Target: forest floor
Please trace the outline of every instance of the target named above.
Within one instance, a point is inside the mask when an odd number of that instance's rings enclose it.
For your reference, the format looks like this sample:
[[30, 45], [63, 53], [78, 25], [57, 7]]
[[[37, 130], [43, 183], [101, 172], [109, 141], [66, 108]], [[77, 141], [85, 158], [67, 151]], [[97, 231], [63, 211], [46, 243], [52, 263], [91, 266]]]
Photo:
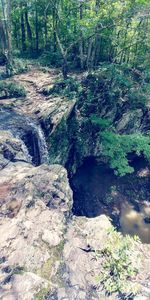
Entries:
[[13, 98], [9, 99], [9, 98], [1, 100], [1, 104], [6, 107], [12, 107], [14, 111], [23, 115], [27, 115], [28, 116], [36, 119], [40, 121], [44, 119], [51, 114], [51, 121], [54, 127], [58, 124], [62, 117], [70, 112], [75, 104], [75, 100], [68, 101], [66, 97], [54, 95], [44, 96], [43, 90], [47, 87], [52, 88], [54, 84], [57, 80], [61, 79], [61, 73], [59, 69], [45, 68], [37, 66], [29, 66], [29, 70], [25, 73], [19, 74], [12, 77], [7, 81], [13, 82], [19, 84], [25, 88], [27, 95], [25, 98]]
[[[31, 66], [29, 71], [25, 73], [20, 74], [13, 77], [13, 81], [23, 85], [25, 89], [27, 92], [27, 96], [24, 102], [24, 106], [22, 102], [21, 108], [22, 112], [29, 114], [34, 114], [38, 113], [37, 108], [37, 104], [40, 105], [40, 102], [43, 106], [44, 102], [46, 105], [48, 97], [44, 96], [42, 92], [43, 88], [48, 87], [46, 86], [52, 87], [55, 82], [60, 78], [60, 71], [56, 69], [50, 69], [46, 70], [42, 68], [35, 66]], [[19, 110], [19, 106], [17, 104], [18, 108]]]

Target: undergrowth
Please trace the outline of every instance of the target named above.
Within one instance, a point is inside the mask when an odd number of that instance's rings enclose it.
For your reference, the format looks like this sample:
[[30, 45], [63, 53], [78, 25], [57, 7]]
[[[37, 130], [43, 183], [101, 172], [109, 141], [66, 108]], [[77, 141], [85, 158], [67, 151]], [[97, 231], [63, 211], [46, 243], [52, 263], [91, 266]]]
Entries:
[[121, 296], [121, 299], [130, 299], [134, 296], [139, 292], [139, 285], [135, 283], [136, 276], [138, 272], [138, 260], [138, 256], [133, 262], [133, 253], [135, 240], [139, 242], [138, 238], [133, 238], [129, 236], [122, 236], [122, 234], [118, 232], [112, 227], [108, 234], [108, 238], [106, 246], [98, 255], [98, 257], [103, 258], [102, 269], [97, 279], [103, 286], [106, 292], [106, 294], [110, 295], [113, 293], [118, 293], [119, 296]]
[[70, 99], [77, 98], [81, 89], [81, 86], [78, 81], [71, 77], [65, 80], [61, 80], [55, 83], [53, 87], [48, 87], [44, 88], [43, 93], [43, 94], [47, 96], [52, 94], [64, 96]]
[[13, 82], [0, 81], [0, 98], [11, 98], [26, 97], [27, 93], [24, 87], [20, 84]]

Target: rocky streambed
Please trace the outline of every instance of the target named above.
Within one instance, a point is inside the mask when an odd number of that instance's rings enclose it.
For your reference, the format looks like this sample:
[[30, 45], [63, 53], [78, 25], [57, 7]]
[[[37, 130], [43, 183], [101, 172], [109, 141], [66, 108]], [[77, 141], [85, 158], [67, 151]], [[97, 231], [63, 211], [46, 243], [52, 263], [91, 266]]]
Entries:
[[[142, 199], [142, 206], [149, 198], [149, 172], [147, 166], [140, 166], [134, 175], [126, 180], [119, 183], [110, 170], [104, 165], [99, 166], [94, 162], [99, 150], [96, 138], [92, 145], [93, 135], [83, 127], [83, 118], [74, 100], [70, 101], [66, 98], [53, 96], [45, 97], [41, 95], [41, 89], [47, 85], [52, 84], [58, 75], [52, 69], [45, 73], [40, 70], [32, 70], [13, 79], [22, 81], [28, 90], [28, 94], [26, 99], [1, 100], [0, 115], [0, 300], [28, 300], [32, 299], [69, 300], [119, 299], [117, 294], [106, 295], [101, 285], [97, 284], [96, 278], [101, 268], [102, 260], [96, 258], [93, 250], [103, 250], [107, 242], [108, 232], [112, 225], [109, 216], [117, 224], [120, 214], [120, 204], [123, 196], [128, 203], [128, 192], [133, 193], [131, 201], [135, 211], [141, 215], [140, 207], [135, 206], [139, 199], [133, 199], [137, 193]], [[137, 264], [136, 258], [142, 253], [140, 263], [138, 264], [139, 274], [136, 280], [140, 287], [140, 293], [133, 299], [140, 300], [148, 300], [150, 296], [149, 277], [150, 268], [149, 261], [149, 244], [135, 243], [135, 249], [133, 253], [134, 264]], [[94, 156], [94, 160], [88, 161], [87, 165], [80, 163], [90, 156]], [[127, 129], [127, 119], [123, 113], [122, 121]], [[131, 189], [129, 184], [136, 176], [136, 182]], [[149, 223], [148, 214], [144, 218], [148, 229]], [[85, 139], [82, 154], [79, 148]], [[142, 182], [139, 192], [137, 182]], [[117, 205], [113, 207], [113, 203], [117, 198]], [[140, 113], [136, 116], [140, 119]], [[137, 230], [134, 222], [133, 227]], [[130, 211], [125, 214], [130, 215]]]

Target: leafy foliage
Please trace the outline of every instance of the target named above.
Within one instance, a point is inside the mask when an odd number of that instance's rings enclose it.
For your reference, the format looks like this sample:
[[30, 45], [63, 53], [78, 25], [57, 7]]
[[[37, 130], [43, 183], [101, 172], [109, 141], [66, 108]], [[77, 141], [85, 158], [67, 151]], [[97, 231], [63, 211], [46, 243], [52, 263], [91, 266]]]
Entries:
[[45, 95], [49, 95], [53, 94], [65, 96], [72, 99], [77, 97], [80, 91], [81, 87], [77, 80], [74, 80], [76, 79], [70, 77], [70, 78], [67, 79], [62, 81], [62, 80], [55, 83], [53, 87], [47, 87], [43, 90], [43, 94]]
[[109, 126], [110, 128], [111, 122], [111, 121], [107, 119], [101, 118], [94, 114], [92, 114], [90, 118], [91, 121], [93, 125], [99, 126], [97, 127], [101, 130], [104, 130], [108, 128]]
[[6, 98], [10, 98], [17, 97], [15, 98], [22, 97], [26, 97], [26, 92], [25, 88], [21, 85], [18, 85], [18, 83], [12, 82], [0, 81], [0, 97], [3, 98], [3, 97]]
[[20, 74], [26, 72], [28, 69], [27, 65], [27, 61], [22, 59], [16, 58], [13, 60], [13, 75], [16, 74]]
[[[122, 235], [113, 228], [112, 228], [108, 235], [108, 239], [107, 244], [105, 248], [98, 256], [100, 256], [100, 258], [103, 253], [103, 257], [102, 270], [100, 275], [97, 280], [102, 283], [107, 293], [110, 294], [116, 292], [122, 295], [121, 299], [128, 299], [136, 295], [138, 291], [139, 287], [131, 281], [135, 278], [138, 271], [133, 263], [132, 255], [134, 238], [127, 236], [123, 237]], [[137, 261], [136, 264], [137, 267]]]
[[49, 51], [44, 51], [40, 56], [38, 59], [38, 63], [42, 65], [42, 66], [46, 66], [50, 67], [54, 66], [57, 67], [61, 67], [62, 61], [60, 54], [58, 51], [53, 53], [47, 52]]
[[149, 97], [150, 89], [150, 84], [147, 80], [145, 75], [137, 70], [133, 70], [123, 65], [119, 66], [114, 64], [102, 64], [98, 69], [90, 73], [83, 81], [83, 85], [86, 89], [86, 93], [84, 93], [84, 96], [88, 101], [93, 102], [96, 100], [96, 102], [100, 101], [102, 103], [107, 103], [107, 105], [124, 104], [128, 105], [132, 109], [145, 107], [146, 104]]
[[97, 66], [102, 62], [117, 62], [117, 64], [125, 63], [129, 66], [135, 67], [149, 64], [149, 52], [150, 48], [149, 27], [149, 0], [140, 0], [136, 1], [130, 0], [121, 1], [117, 0], [114, 1], [110, 0], [103, 1], [95, 0], [84, 0], [80, 1], [68, 0], [58, 1], [60, 0], [51, 0], [48, 4], [46, 0], [38, 1], [24, 1], [12, 0], [12, 30], [13, 44], [23, 55], [28, 53], [33, 57], [45, 52], [42, 58], [43, 62], [56, 66], [61, 65], [62, 57], [57, 37], [59, 37], [62, 47], [67, 53], [67, 58], [71, 67], [90, 68]]
[[109, 158], [110, 167], [114, 169], [116, 174], [120, 176], [124, 176], [126, 173], [130, 173], [134, 172], [134, 169], [129, 164], [127, 155], [130, 153], [135, 152], [137, 156], [143, 155], [150, 163], [150, 137], [147, 137], [140, 134], [121, 135], [111, 132], [105, 131], [99, 136], [101, 136], [101, 140], [103, 149], [103, 155]]

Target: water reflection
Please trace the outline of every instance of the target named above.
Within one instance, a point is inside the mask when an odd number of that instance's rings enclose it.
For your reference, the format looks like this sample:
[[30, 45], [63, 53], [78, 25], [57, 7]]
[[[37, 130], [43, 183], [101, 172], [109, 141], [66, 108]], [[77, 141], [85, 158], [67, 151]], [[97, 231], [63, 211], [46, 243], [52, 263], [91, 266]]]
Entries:
[[113, 224], [125, 234], [138, 235], [143, 243], [150, 243], [150, 174], [144, 160], [136, 160], [136, 172], [133, 174], [124, 176], [120, 178], [114, 175], [113, 171], [104, 164], [98, 164], [95, 160], [90, 158], [84, 162], [84, 163], [78, 170], [71, 180], [71, 186], [74, 192], [74, 201], [73, 214], [80, 216], [85, 216], [91, 218], [104, 214], [108, 216], [113, 220]]
[[139, 212], [135, 210], [134, 206], [130, 204], [130, 203], [126, 201], [126, 202], [122, 204], [121, 209], [120, 219], [121, 231], [125, 234], [135, 235], [139, 236], [143, 243], [150, 243], [150, 225], [149, 221], [150, 215], [150, 203], [146, 202], [144, 203], [140, 206], [140, 210]]

